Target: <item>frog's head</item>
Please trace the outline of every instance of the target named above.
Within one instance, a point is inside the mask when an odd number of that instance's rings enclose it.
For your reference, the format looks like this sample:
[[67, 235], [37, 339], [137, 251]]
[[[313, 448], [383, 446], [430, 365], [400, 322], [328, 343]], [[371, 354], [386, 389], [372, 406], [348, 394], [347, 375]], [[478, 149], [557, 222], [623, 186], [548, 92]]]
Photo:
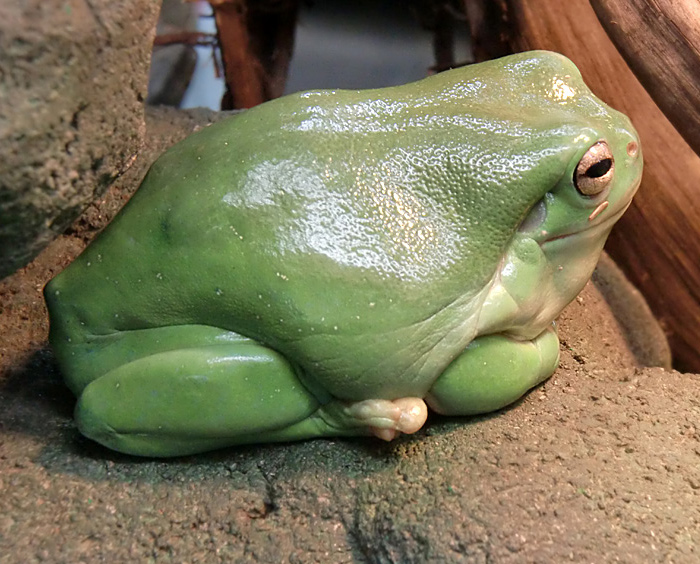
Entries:
[[[569, 60], [562, 57], [562, 64], [571, 66], [565, 81], [557, 78], [548, 90], [542, 92], [543, 97], [560, 101], [567, 113], [570, 136], [567, 142], [569, 159], [563, 168], [559, 179], [529, 211], [519, 227], [518, 232], [536, 241], [540, 246], [551, 264], [561, 269], [561, 265], [577, 260], [584, 269], [593, 270], [590, 261], [594, 264], [611, 228], [628, 207], [641, 182], [643, 160], [638, 135], [627, 117], [604, 104], [584, 84], [577, 70]], [[590, 255], [590, 260], [580, 260]], [[557, 142], [561, 144], [562, 138], [558, 137]]]
[[[536, 109], [549, 108], [562, 125], [554, 137], [560, 160], [551, 162], [550, 178], [555, 179], [549, 186], [544, 186], [538, 201], [526, 210], [512, 243], [514, 249], [521, 242], [533, 241], [537, 243], [546, 262], [548, 275], [540, 275], [527, 283], [529, 277], [515, 276], [529, 288], [530, 294], [519, 301], [520, 327], [516, 322], [512, 332], [530, 335], [542, 330], [578, 293], [592, 274], [610, 230], [628, 207], [641, 181], [643, 160], [639, 138], [628, 118], [604, 104], [588, 89], [574, 65], [562, 56], [560, 61], [552, 60], [555, 65], [561, 64], [564, 70], [549, 81], [550, 87], [539, 87], [540, 102]], [[548, 61], [554, 56], [547, 54]]]
[[561, 54], [545, 51], [530, 51], [444, 74], [439, 103], [459, 115], [466, 107], [474, 132], [469, 140], [476, 156], [471, 159], [491, 168], [489, 172], [479, 171], [487, 182], [494, 181], [489, 194], [480, 195], [483, 205], [478, 214], [509, 225], [511, 219], [525, 232], [550, 252], [596, 234], [605, 234], [628, 206], [639, 185], [642, 171], [642, 156], [639, 138], [629, 119], [603, 102], [591, 92], [574, 63]]
[[[432, 116], [426, 123], [438, 122], [440, 129], [429, 141], [444, 145], [450, 158], [431, 169], [431, 175], [459, 196], [448, 199], [451, 208], [461, 208], [463, 237], [483, 260], [485, 277], [492, 275], [494, 263], [523, 238], [536, 242], [554, 269], [565, 266], [570, 282], [558, 275], [557, 288], [572, 300], [592, 271], [610, 229], [628, 206], [640, 183], [642, 168], [642, 156], [639, 138], [629, 119], [600, 100], [591, 92], [573, 62], [560, 54], [544, 51], [531, 51], [439, 74], [416, 85], [427, 92], [414, 104], [438, 115], [448, 115], [450, 119], [437, 120]], [[455, 188], [453, 178], [457, 178], [470, 189]], [[469, 268], [477, 271], [475, 257], [470, 256]]]
[[521, 224], [518, 231], [537, 241], [551, 260], [559, 253], [571, 252], [573, 246], [579, 248], [602, 243], [612, 227], [628, 207], [641, 181], [642, 167], [641, 147], [637, 135], [626, 117], [611, 110], [615, 127], [600, 129], [592, 127], [580, 132], [573, 141], [577, 147], [559, 182], [531, 209]]
[[[516, 212], [521, 222], [518, 232], [535, 240], [553, 260], [558, 252], [566, 253], [590, 240], [604, 239], [611, 227], [627, 208], [640, 183], [642, 171], [642, 153], [638, 135], [627, 116], [609, 107], [591, 92], [575, 65], [563, 55], [546, 51], [529, 51], [482, 64], [479, 76], [490, 88], [482, 88], [470, 103], [479, 105], [480, 115], [490, 115], [493, 123], [498, 115], [502, 120], [492, 131], [499, 132], [510, 127], [511, 167], [526, 169], [521, 174], [520, 181], [507, 188], [511, 193], [511, 201], [517, 196], [528, 195], [515, 206], [524, 205]], [[499, 148], [506, 143], [498, 139]]]
[[592, 93], [571, 61], [558, 54], [546, 52], [530, 52], [503, 59], [499, 67], [493, 66], [494, 77], [501, 79], [501, 92], [494, 92], [489, 103], [495, 106], [497, 100], [523, 132], [516, 137], [521, 146], [509, 156], [513, 167], [524, 161], [529, 163], [518, 182], [511, 183], [508, 189], [511, 199], [527, 195], [518, 205], [513, 226], [499, 278], [501, 286], [518, 305], [518, 320], [511, 320], [510, 330], [530, 337], [543, 330], [580, 291], [592, 273], [609, 232], [627, 208], [640, 184], [643, 163], [639, 138], [628, 118], [605, 104]]

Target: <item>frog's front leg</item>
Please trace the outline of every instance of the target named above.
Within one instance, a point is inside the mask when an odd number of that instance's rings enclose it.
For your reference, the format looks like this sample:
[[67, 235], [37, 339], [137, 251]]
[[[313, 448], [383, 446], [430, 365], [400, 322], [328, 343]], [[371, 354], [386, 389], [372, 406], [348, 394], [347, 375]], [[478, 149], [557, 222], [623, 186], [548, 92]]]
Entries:
[[550, 377], [558, 366], [559, 356], [559, 343], [554, 327], [550, 327], [531, 341], [519, 341], [503, 335], [487, 335], [475, 339], [435, 382], [425, 400], [435, 412], [447, 415], [469, 415], [495, 411], [510, 404], [518, 399], [534, 386]]
[[388, 440], [398, 432], [412, 433], [423, 425], [428, 410], [422, 399], [345, 401], [327, 397], [319, 398], [306, 388], [300, 378], [300, 372], [280, 354], [252, 340], [167, 350], [141, 357], [115, 368], [88, 384], [82, 392], [76, 407], [76, 422], [84, 435], [116, 451], [145, 456], [172, 456], [190, 454], [242, 443], [297, 440], [311, 437], [373, 434]]

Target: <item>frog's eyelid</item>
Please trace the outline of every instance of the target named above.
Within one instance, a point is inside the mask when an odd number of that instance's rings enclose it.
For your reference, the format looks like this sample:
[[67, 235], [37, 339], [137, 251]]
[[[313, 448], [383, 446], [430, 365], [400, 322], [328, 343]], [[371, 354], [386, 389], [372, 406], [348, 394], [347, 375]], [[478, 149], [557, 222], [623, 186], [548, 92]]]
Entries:
[[588, 149], [578, 163], [574, 172], [573, 182], [578, 192], [585, 197], [595, 197], [600, 195], [611, 183], [614, 173], [615, 166], [614, 157], [608, 144], [604, 141], [599, 141]]

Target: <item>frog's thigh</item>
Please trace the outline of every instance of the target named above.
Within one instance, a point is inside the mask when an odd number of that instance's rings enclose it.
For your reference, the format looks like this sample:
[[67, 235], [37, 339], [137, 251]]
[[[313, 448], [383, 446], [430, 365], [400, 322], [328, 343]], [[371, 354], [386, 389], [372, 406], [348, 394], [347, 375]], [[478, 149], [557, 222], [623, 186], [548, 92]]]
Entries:
[[553, 326], [531, 341], [519, 341], [500, 335], [485, 336], [475, 339], [459, 357], [453, 361], [432, 387], [426, 401], [431, 408], [439, 413], [450, 415], [466, 415], [490, 412], [501, 408], [515, 401], [537, 384], [550, 377], [557, 367], [559, 358], [559, 345], [556, 333]]
[[255, 343], [253, 340], [233, 332], [212, 326], [191, 324], [121, 331], [108, 335], [93, 337], [83, 341], [76, 338], [69, 348], [69, 354], [64, 356], [64, 369], [66, 376], [66, 383], [78, 397], [88, 384], [112, 370], [123, 365], [154, 354], [183, 349], [205, 347], [216, 345], [229, 345], [242, 342]]
[[[83, 434], [113, 449], [126, 453], [150, 456], [172, 456], [200, 452], [234, 444], [258, 441], [258, 434], [269, 435], [269, 440], [275, 440], [275, 433], [306, 419], [318, 410], [319, 402], [301, 383], [294, 368], [279, 354], [253, 341], [238, 342], [166, 351], [143, 357], [118, 367], [90, 383], [81, 394], [76, 409], [76, 420]], [[314, 427], [305, 429], [306, 436], [314, 436]]]

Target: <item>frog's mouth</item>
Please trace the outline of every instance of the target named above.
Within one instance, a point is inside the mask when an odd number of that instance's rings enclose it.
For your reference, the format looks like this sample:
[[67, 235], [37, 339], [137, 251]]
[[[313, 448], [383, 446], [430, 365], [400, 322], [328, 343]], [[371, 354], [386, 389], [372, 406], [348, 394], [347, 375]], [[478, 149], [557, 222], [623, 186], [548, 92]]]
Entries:
[[625, 212], [631, 204], [631, 199], [618, 209], [612, 212], [607, 214], [598, 221], [593, 220], [590, 224], [583, 228], [550, 236], [544, 239], [540, 244], [541, 248], [557, 241], [568, 240], [577, 240], [583, 238], [591, 238], [602, 234], [606, 234]]
[[517, 230], [535, 240], [541, 248], [553, 246], [559, 246], [558, 242], [568, 245], [570, 241], [591, 241], [600, 237], [605, 238], [615, 224], [630, 206], [634, 196], [641, 185], [642, 177], [641, 169], [627, 191], [619, 197], [614, 198], [614, 202], [607, 199], [601, 202], [594, 208], [588, 208], [587, 215], [583, 215], [587, 211], [579, 210], [583, 216], [566, 226], [555, 227], [550, 231], [547, 226], [549, 202], [543, 198], [532, 208]]

